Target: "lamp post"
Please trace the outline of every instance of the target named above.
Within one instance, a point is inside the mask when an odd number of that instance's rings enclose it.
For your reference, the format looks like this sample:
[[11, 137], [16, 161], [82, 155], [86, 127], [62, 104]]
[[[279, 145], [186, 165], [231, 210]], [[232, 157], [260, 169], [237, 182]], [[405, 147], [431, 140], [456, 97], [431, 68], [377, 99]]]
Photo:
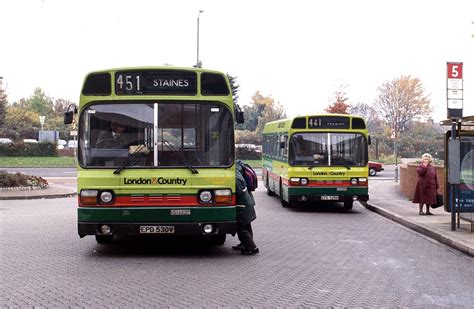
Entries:
[[199, 57], [199, 48], [200, 28], [199, 24], [200, 20], [200, 14], [204, 12], [203, 10], [199, 10], [198, 16], [197, 19], [197, 59], [195, 67], [200, 68], [202, 67], [202, 62], [200, 62]]
[[43, 131], [43, 127], [45, 119], [45, 116], [39, 116], [39, 118], [41, 126], [41, 131]]

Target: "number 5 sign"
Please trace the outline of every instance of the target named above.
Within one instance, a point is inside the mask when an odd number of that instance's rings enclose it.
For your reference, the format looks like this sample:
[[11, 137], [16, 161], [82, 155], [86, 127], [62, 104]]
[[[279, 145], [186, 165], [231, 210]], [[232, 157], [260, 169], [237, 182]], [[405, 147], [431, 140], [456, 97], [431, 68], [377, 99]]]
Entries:
[[458, 118], [462, 118], [463, 104], [463, 63], [459, 62], [447, 62], [447, 104], [448, 118], [454, 119]]
[[450, 79], [461, 79], [461, 81], [463, 77], [462, 75], [463, 63], [449, 63], [448, 61], [447, 66], [447, 78]]

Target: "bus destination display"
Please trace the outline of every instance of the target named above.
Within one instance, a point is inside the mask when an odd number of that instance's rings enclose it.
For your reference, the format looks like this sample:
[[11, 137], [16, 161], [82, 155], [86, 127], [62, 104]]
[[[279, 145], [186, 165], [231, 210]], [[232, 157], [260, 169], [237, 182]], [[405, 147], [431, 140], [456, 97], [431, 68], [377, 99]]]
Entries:
[[144, 95], [148, 94], [153, 95], [195, 95], [197, 88], [197, 78], [195, 72], [177, 71], [137, 71], [135, 72], [117, 72], [115, 75], [115, 91], [117, 95]]
[[308, 120], [308, 129], [349, 129], [350, 127], [350, 120], [348, 117], [326, 116], [318, 116], [316, 117], [309, 117]]

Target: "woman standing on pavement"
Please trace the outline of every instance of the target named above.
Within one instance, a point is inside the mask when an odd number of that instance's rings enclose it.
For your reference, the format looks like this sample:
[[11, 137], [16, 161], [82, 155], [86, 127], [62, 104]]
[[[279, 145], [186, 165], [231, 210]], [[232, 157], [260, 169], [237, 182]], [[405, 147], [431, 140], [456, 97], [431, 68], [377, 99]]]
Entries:
[[428, 153], [422, 154], [422, 160], [421, 164], [417, 167], [418, 179], [413, 200], [413, 203], [419, 203], [419, 215], [424, 215], [423, 210], [423, 204], [427, 205], [426, 206], [426, 215], [433, 215], [430, 211], [430, 205], [436, 204], [436, 197], [438, 188], [439, 188], [436, 171], [435, 167], [432, 164], [432, 156]]

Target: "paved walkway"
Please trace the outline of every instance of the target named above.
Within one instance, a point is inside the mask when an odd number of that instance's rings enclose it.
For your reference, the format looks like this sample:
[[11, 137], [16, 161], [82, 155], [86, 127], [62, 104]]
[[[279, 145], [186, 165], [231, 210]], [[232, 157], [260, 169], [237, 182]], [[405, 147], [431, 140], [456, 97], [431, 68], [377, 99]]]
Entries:
[[[424, 215], [419, 215], [419, 209], [418, 205], [411, 202], [404, 194], [399, 191], [399, 184], [393, 180], [387, 180], [385, 181], [371, 181], [369, 187], [369, 192], [370, 200], [366, 203], [361, 203], [367, 208], [391, 220], [399, 223], [409, 228], [474, 257], [474, 233], [471, 229], [471, 224], [466, 221], [460, 221], [460, 226], [456, 225], [456, 230], [451, 232], [451, 213], [445, 211], [443, 206], [430, 211], [435, 215], [430, 216]], [[466, 213], [467, 216], [474, 219], [474, 213]]]
[[[459, 228], [457, 225], [455, 231], [451, 231], [451, 214], [444, 211], [443, 207], [432, 209], [434, 216], [420, 216], [418, 213], [418, 205], [411, 203], [399, 190], [399, 184], [393, 180], [372, 180], [370, 183], [370, 199], [368, 203], [361, 203], [367, 208], [387, 218], [454, 248], [469, 255], [474, 257], [474, 232], [471, 231], [471, 224], [466, 221], [461, 221]], [[76, 177], [50, 177], [45, 179], [50, 183], [49, 188], [42, 190], [0, 192], [0, 200], [21, 199], [55, 198], [68, 197], [76, 195]], [[471, 216], [474, 218], [474, 214], [467, 214]]]

